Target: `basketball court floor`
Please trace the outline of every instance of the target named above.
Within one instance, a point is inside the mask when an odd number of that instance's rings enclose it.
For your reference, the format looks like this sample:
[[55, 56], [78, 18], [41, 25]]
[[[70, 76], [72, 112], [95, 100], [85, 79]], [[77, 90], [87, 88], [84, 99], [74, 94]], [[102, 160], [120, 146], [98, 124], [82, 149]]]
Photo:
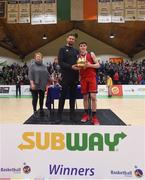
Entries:
[[[97, 108], [100, 109], [109, 109], [113, 111], [126, 125], [145, 125], [145, 97], [137, 96], [133, 96], [129, 97], [114, 97], [110, 98], [106, 97], [98, 97], [97, 100]], [[0, 123], [3, 124], [11, 123], [14, 124], [23, 124], [33, 113], [31, 102], [32, 101], [31, 97], [24, 97], [20, 98], [10, 97], [8, 98], [0, 98]], [[83, 101], [81, 100], [77, 100], [77, 108], [79, 109], [83, 109]], [[65, 107], [67, 110], [69, 106], [68, 100], [66, 100]], [[58, 101], [56, 99], [55, 102], [55, 108], [57, 108]]]

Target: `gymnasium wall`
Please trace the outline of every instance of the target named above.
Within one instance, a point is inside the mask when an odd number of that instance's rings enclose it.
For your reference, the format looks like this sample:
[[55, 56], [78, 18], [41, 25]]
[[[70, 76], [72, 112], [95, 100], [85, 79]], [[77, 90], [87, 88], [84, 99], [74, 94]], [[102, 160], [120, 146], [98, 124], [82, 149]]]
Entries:
[[142, 51], [136, 54], [133, 58], [134, 60], [141, 61], [144, 59], [145, 59], [145, 50]]
[[13, 63], [17, 63], [21, 64], [22, 62], [19, 57], [15, 54], [1, 47], [0, 48], [0, 64], [3, 64], [4, 63], [8, 65]]
[[[78, 48], [79, 43], [82, 41], [86, 41], [88, 44], [88, 51], [94, 51], [98, 58], [100, 58], [102, 62], [103, 61], [109, 60], [110, 57], [122, 57], [125, 59], [123, 60], [128, 60], [129, 58], [127, 55], [112, 47], [90, 36], [83, 32], [78, 30], [74, 30], [73, 33], [77, 33], [78, 34], [78, 38], [76, 40], [75, 47]], [[52, 58], [49, 58], [50, 55], [52, 57], [57, 56], [60, 47], [64, 46], [66, 42], [66, 35], [69, 33], [67, 33], [57, 39], [42, 47], [36, 51], [35, 51], [27, 56], [26, 55], [25, 61], [30, 61], [33, 59], [34, 53], [38, 51], [42, 52], [44, 56], [44, 60], [47, 61]]]
[[[118, 57], [123, 57], [124, 60], [130, 60], [130, 59], [127, 55], [112, 47], [96, 39], [81, 31], [77, 30], [70, 31], [78, 34], [78, 37], [76, 41], [75, 47], [77, 48], [80, 41], [86, 41], [88, 44], [88, 51], [93, 51], [101, 61], [105, 61], [115, 57], [120, 58]], [[44, 63], [47, 64], [47, 62], [53, 61], [53, 60], [57, 55], [60, 47], [64, 46], [66, 41], [66, 36], [68, 33], [49, 43], [35, 51], [28, 55], [27, 55], [23, 61], [28, 63], [28, 66], [33, 60], [34, 53], [39, 51], [43, 53], [44, 57]], [[18, 56], [11, 52], [1, 47], [0, 48], [0, 63], [2, 63], [6, 61], [7, 64], [18, 63], [20, 64], [23, 63], [19, 56]], [[145, 50], [137, 54], [133, 57], [133, 60], [140, 60], [145, 59]]]

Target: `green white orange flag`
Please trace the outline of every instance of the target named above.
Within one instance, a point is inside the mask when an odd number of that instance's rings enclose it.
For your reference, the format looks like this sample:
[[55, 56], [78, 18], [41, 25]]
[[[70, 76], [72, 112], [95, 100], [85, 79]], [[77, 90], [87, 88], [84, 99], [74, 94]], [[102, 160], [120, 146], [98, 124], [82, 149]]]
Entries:
[[97, 0], [65, 0], [57, 0], [57, 15], [58, 21], [61, 20], [72, 20], [76, 21], [85, 20], [97, 20]]

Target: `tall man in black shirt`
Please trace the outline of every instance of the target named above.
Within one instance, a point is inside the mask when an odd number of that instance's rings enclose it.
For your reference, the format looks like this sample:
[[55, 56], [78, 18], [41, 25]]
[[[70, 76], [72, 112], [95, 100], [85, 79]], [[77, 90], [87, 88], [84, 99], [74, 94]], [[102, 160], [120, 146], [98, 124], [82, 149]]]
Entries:
[[58, 56], [58, 60], [61, 70], [62, 78], [61, 85], [62, 87], [59, 100], [58, 113], [58, 119], [57, 123], [60, 123], [62, 119], [62, 114], [66, 97], [68, 92], [69, 92], [69, 96], [70, 112], [70, 119], [75, 121], [75, 103], [76, 97], [77, 85], [79, 77], [78, 69], [76, 65], [77, 61], [78, 53], [79, 53], [73, 46], [75, 42], [75, 36], [72, 34], [68, 34], [66, 40], [66, 44], [64, 47], [60, 48]]

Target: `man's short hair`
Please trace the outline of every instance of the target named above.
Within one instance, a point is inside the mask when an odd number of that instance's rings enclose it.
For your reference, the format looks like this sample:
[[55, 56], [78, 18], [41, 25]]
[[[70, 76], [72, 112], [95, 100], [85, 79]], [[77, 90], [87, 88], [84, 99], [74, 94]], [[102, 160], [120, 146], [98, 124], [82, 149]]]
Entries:
[[72, 33], [68, 33], [70, 34], [67, 34], [67, 38], [70, 36], [76, 37], [74, 36], [76, 35]]
[[85, 44], [87, 47], [87, 42], [83, 41], [79, 43], [79, 47], [81, 44]]

